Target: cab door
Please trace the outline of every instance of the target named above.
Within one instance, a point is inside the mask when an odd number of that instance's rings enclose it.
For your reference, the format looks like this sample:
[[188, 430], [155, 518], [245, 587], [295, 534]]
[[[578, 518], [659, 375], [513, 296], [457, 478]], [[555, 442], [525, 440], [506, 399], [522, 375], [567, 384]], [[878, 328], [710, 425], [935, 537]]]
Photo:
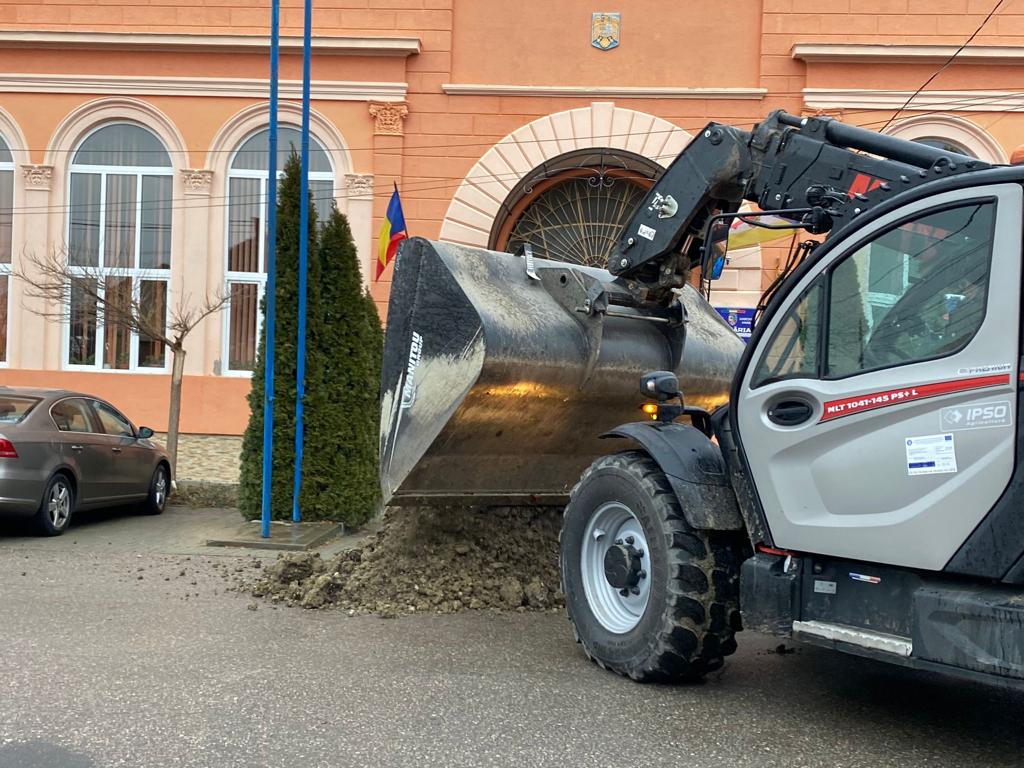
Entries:
[[1020, 321], [1022, 193], [1019, 185], [1001, 184], [941, 194], [906, 205], [845, 238], [806, 273], [771, 318], [743, 376], [736, 411], [738, 434], [775, 544], [782, 548], [940, 571], [1003, 493], [1014, 470]]

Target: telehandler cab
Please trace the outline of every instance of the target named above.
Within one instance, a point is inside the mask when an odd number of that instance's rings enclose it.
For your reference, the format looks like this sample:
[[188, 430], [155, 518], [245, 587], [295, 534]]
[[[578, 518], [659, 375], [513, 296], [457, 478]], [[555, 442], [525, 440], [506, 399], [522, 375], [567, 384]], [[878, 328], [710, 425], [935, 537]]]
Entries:
[[[606, 271], [413, 238], [398, 255], [389, 311], [382, 388], [381, 459], [383, 489], [391, 504], [566, 504], [561, 540], [561, 572], [569, 619], [586, 654], [602, 666], [637, 680], [695, 679], [722, 665], [741, 626], [907, 666], [1024, 686], [1024, 431], [1020, 430], [1022, 189], [1024, 168], [1002, 167], [829, 120], [774, 112], [750, 132], [713, 123], [704, 129], [661, 176], [618, 237]], [[774, 288], [745, 348], [703, 297], [726, 257], [720, 231], [738, 216], [757, 225], [768, 213], [825, 238], [805, 245]], [[636, 422], [642, 395], [653, 418]], [[755, 203], [760, 213], [740, 213], [744, 202]], [[629, 440], [629, 450], [613, 453], [617, 440]]]

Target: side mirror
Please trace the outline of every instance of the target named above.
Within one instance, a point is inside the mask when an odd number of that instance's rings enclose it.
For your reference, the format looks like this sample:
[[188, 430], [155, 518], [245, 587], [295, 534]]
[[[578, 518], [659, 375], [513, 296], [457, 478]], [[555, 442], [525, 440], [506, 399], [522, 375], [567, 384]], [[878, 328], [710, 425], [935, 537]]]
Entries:
[[137, 437], [140, 439], [150, 439], [155, 435], [154, 430], [150, 428], [145, 426], [138, 427]]
[[655, 371], [642, 375], [641, 380], [641, 391], [646, 397], [663, 402], [680, 395], [678, 377], [670, 371]]

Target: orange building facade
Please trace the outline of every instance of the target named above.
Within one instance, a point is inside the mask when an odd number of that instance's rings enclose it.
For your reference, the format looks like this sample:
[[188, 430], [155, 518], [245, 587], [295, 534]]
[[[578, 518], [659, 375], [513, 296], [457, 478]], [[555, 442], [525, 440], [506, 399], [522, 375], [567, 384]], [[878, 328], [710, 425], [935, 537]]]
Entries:
[[[399, 185], [409, 234], [501, 249], [532, 243], [564, 259], [598, 262], [617, 226], [661, 170], [709, 119], [749, 126], [772, 109], [825, 114], [915, 140], [947, 143], [989, 162], [1004, 163], [1024, 138], [1024, 94], [1018, 86], [1024, 62], [1024, 0], [1007, 1], [967, 48], [906, 107], [905, 103], [981, 24], [995, 0], [737, 0], [729, 5], [626, 0], [616, 3], [470, 0], [316, 0], [314, 14], [311, 187], [321, 211], [333, 201], [349, 218], [372, 293], [384, 314], [392, 268], [372, 282], [376, 238], [393, 184]], [[27, 293], [19, 277], [32, 254], [63, 253], [72, 264], [103, 273], [106, 295], [135, 295], [156, 317], [204, 296], [228, 292], [232, 304], [191, 333], [187, 345], [182, 432], [199, 435], [240, 435], [245, 426], [264, 277], [262, 223], [267, 182], [266, 140], [269, 2], [238, 0], [156, 0], [151, 4], [39, 0], [0, 7], [0, 383], [81, 389], [111, 399], [137, 422], [165, 429], [170, 356], [158, 342], [104, 321], [84, 297], [69, 296], [62, 323]], [[736, 253], [712, 300], [722, 307], [753, 307], [785, 249], [766, 247]], [[283, 1], [282, 146], [298, 141], [302, 2]], [[568, 224], [584, 220], [573, 237]]]

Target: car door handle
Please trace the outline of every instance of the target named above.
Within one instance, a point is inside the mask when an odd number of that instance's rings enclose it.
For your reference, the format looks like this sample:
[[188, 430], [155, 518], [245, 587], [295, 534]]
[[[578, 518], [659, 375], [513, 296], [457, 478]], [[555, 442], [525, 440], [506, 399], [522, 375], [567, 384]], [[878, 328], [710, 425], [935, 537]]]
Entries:
[[115, 446], [111, 448], [114, 453], [121, 453], [123, 449], [120, 447]]
[[73, 444], [69, 446], [72, 451], [76, 452], [80, 452], [84, 450], [83, 446], [79, 444]]
[[772, 423], [782, 426], [796, 426], [810, 419], [813, 413], [813, 407], [806, 401], [793, 399], [787, 399], [776, 403], [768, 409], [767, 416]]

